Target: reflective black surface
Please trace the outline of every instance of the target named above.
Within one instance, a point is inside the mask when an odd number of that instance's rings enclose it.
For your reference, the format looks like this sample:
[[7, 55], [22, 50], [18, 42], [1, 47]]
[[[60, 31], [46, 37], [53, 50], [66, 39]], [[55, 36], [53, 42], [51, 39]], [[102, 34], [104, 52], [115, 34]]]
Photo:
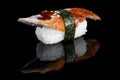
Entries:
[[22, 69], [21, 71], [24, 73], [34, 73], [32, 72], [46, 73], [50, 71], [57, 71], [64, 67], [64, 65], [81, 61], [89, 58], [93, 56], [95, 56], [95, 54], [99, 49], [100, 45], [97, 41], [93, 39], [86, 41], [82, 38], [84, 37], [81, 37], [74, 40], [74, 41], [64, 42], [59, 43], [50, 45], [46, 45], [41, 42], [37, 44], [36, 51], [36, 58], [32, 60], [26, 64], [25, 65]]
[[[61, 0], [51, 0], [53, 1], [47, 0], [34, 0], [28, 1], [22, 0], [21, 0], [14, 1], [13, 6], [12, 8], [11, 4], [12, 6], [11, 2], [9, 7], [8, 5], [6, 11], [7, 14], [6, 16], [7, 21], [11, 21], [8, 25], [6, 22], [5, 27], [6, 33], [4, 37], [6, 41], [5, 42], [4, 59], [2, 60], [4, 64], [2, 65], [5, 69], [2, 68], [4, 73], [5, 73], [5, 78], [13, 79], [18, 80], [54, 80], [52, 79], [59, 80], [64, 80], [73, 78], [75, 80], [78, 78], [83, 78], [85, 79], [88, 75], [91, 80], [95, 77], [93, 76], [102, 77], [106, 76], [109, 77], [113, 77], [110, 75], [114, 74], [111, 72], [114, 71], [113, 64], [115, 52], [113, 52], [113, 38], [114, 30], [113, 26], [115, 27], [113, 22], [114, 22], [113, 16], [115, 11], [112, 5], [114, 5], [114, 2], [109, 0], [67, 0], [69, 1]], [[56, 71], [47, 72], [46, 74], [34, 73], [24, 74], [21, 70], [25, 64], [36, 58], [36, 47], [39, 42], [36, 37], [35, 32], [35, 27], [30, 26], [16, 22], [19, 17], [25, 17], [30, 16], [34, 14], [36, 14], [44, 10], [54, 10], [63, 8], [67, 8], [68, 7], [82, 7], [91, 10], [100, 16], [102, 20], [100, 21], [95, 21], [88, 19], [87, 18], [88, 24], [87, 31], [86, 35], [83, 36], [85, 41], [86, 40], [90, 40], [94, 39], [101, 44], [99, 49], [94, 56], [88, 58], [78, 62], [74, 63], [65, 64], [60, 70]], [[40, 59], [39, 58], [34, 66], [37, 65], [40, 61]], [[10, 38], [6, 37], [10, 35]], [[109, 73], [109, 76], [105, 75]], [[12, 11], [7, 11], [8, 9]], [[7, 17], [9, 16], [10, 18]]]

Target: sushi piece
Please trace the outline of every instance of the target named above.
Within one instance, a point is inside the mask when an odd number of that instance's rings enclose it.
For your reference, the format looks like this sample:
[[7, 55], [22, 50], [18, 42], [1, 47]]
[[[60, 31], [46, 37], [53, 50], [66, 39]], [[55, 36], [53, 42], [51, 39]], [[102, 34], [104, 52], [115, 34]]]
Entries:
[[99, 16], [94, 13], [93, 12], [83, 8], [65, 8], [67, 9], [62, 9], [54, 11], [44, 11], [39, 14], [30, 16], [30, 17], [23, 18], [19, 18], [18, 21], [32, 26], [37, 26], [35, 32], [36, 35], [39, 40], [46, 44], [52, 44], [60, 42], [64, 40], [70, 40], [75, 38], [80, 37], [86, 33], [87, 31], [87, 23], [86, 18], [89, 18], [95, 20], [101, 20]]

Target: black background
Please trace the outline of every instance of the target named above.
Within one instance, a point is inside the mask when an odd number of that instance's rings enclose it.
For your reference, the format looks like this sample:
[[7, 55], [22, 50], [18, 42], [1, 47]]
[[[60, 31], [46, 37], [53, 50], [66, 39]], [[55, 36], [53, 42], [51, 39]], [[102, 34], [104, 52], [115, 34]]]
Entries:
[[[113, 11], [110, 10], [113, 9], [114, 2], [109, 0], [58, 0], [30, 0], [27, 1], [23, 0], [16, 0], [18, 1], [14, 1], [11, 5], [11, 1], [9, 6], [7, 6], [7, 10], [11, 10], [6, 12], [9, 16], [6, 18], [9, 19], [10, 24], [6, 24], [8, 33], [4, 35], [9, 36], [12, 38], [5, 37], [6, 41], [4, 53], [5, 51], [5, 59], [3, 67], [5, 67], [4, 71], [6, 76], [7, 77], [11, 79], [22, 80], [52, 80], [54, 79], [59, 80], [63, 79], [62, 80], [70, 78], [76, 79], [77, 78], [88, 78], [92, 79], [96, 76], [101, 78], [106, 77], [113, 77], [110, 75], [114, 74], [111, 72], [116, 70], [111, 66], [115, 66], [113, 64], [114, 57], [113, 48], [113, 38], [113, 13], [111, 13], [115, 11], [111, 10]], [[46, 74], [41, 74], [37, 73], [27, 74], [22, 73], [20, 70], [26, 63], [30, 61], [36, 57], [36, 53], [35, 49], [38, 42], [39, 42], [36, 37], [35, 33], [35, 27], [30, 26], [17, 22], [17, 19], [21, 17], [26, 17], [30, 16], [34, 14], [37, 14], [44, 10], [54, 10], [59, 9], [68, 8], [71, 7], [80, 7], [85, 8], [94, 12], [100, 16], [102, 20], [100, 21], [96, 21], [88, 19], [87, 18], [88, 24], [88, 31], [86, 35], [84, 35], [85, 39], [95, 39], [99, 41], [100, 43], [100, 48], [99, 50], [94, 57], [91, 58], [78, 63], [67, 65], [60, 71], [54, 72], [50, 72]]]

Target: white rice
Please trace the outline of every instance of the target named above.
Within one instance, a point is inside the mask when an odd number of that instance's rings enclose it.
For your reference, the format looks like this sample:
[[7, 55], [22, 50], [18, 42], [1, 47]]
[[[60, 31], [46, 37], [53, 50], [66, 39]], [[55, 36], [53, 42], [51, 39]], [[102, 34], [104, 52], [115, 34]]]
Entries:
[[[52, 44], [57, 43], [63, 40], [64, 40], [64, 38], [65, 32], [61, 32], [61, 31], [48, 27], [44, 26], [41, 28], [42, 27], [37, 27], [35, 33], [38, 39], [44, 43], [47, 44]], [[80, 36], [84, 35], [87, 31], [86, 27], [87, 29], [87, 22], [85, 19], [83, 22], [79, 23], [77, 29], [76, 27], [75, 36], [74, 38], [80, 37]]]

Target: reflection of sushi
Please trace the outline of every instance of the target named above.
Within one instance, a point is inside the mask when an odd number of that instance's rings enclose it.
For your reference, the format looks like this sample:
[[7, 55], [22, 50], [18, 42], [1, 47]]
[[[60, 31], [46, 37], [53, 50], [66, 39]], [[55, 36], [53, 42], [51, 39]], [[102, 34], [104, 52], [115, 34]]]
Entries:
[[[62, 47], [66, 47], [61, 44], [63, 43], [59, 43], [50, 45], [46, 45], [40, 42], [40, 43], [37, 44], [36, 51], [36, 57], [38, 57], [29, 62], [22, 68], [22, 72], [25, 73], [33, 73], [35, 72], [44, 73], [52, 71], [57, 71], [63, 68], [65, 64], [68, 63], [68, 59], [70, 62], [72, 57], [73, 60], [73, 57], [74, 56], [70, 56], [69, 53], [65, 53], [64, 52], [65, 50], [64, 49], [68, 50], [69, 49], [65, 48]], [[75, 53], [73, 53], [77, 56], [74, 57], [75, 58], [74, 62], [78, 62], [92, 57], [95, 56], [95, 55], [98, 50], [100, 46], [99, 42], [97, 40], [93, 39], [88, 40], [84, 40], [84, 38], [80, 37], [82, 38], [78, 38], [74, 40], [74, 44], [73, 44], [75, 49]], [[66, 54], [68, 54], [66, 55], [71, 57], [69, 57], [65, 57]], [[70, 42], [69, 44], [71, 44]], [[67, 59], [67, 62], [66, 61]]]
[[18, 21], [23, 23], [28, 24], [33, 26], [37, 26], [35, 33], [36, 33], [38, 39], [44, 43], [46, 44], [50, 44], [57, 43], [63, 40], [68, 40], [79, 37], [83, 35], [87, 32], [86, 27], [87, 27], [87, 23], [86, 18], [90, 18], [96, 20], [100, 20], [100, 17], [96, 15], [96, 14], [91, 11], [81, 8], [66, 8], [68, 9], [64, 9], [53, 11], [44, 11], [37, 15], [34, 15], [30, 17], [24, 18], [19, 18]]
[[63, 43], [59, 43], [48, 45], [46, 45], [41, 42], [40, 41], [37, 45], [36, 50], [36, 55], [40, 60], [41, 61], [54, 61], [61, 58], [62, 57], [64, 57], [64, 48], [62, 44]]
[[[71, 60], [71, 62], [74, 62], [70, 59], [74, 59], [75, 58], [74, 55], [78, 56], [77, 57], [81, 56], [85, 54], [87, 50], [87, 44], [83, 37], [79, 37], [81, 38], [74, 39], [73, 42], [74, 43], [70, 43], [66, 44], [60, 43], [48, 45], [46, 45], [41, 42], [38, 43], [36, 49], [36, 55], [38, 59], [39, 57], [40, 61], [54, 61], [59, 59], [63, 57], [66, 57], [66, 59], [67, 60]], [[68, 47], [66, 46], [69, 45]], [[72, 48], [71, 50], [69, 49]], [[71, 56], [69, 57], [66, 56]], [[75, 52], [72, 52], [73, 51]]]

